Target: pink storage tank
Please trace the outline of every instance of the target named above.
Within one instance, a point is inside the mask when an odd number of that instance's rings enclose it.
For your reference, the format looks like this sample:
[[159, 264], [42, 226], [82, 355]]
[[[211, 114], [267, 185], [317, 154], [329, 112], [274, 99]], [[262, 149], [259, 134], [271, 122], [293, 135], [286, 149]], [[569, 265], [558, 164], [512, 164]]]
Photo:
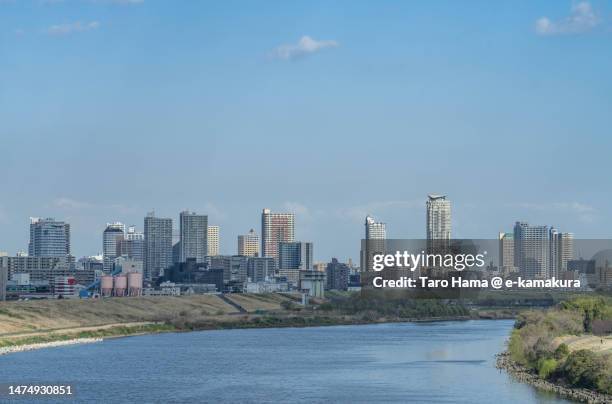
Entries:
[[142, 293], [143, 278], [142, 273], [136, 272], [131, 272], [127, 274], [128, 280], [128, 292], [129, 296], [140, 296]]
[[109, 275], [105, 275], [100, 278], [100, 291], [102, 296], [104, 297], [108, 297], [112, 295], [113, 289], [113, 277]]
[[115, 277], [114, 282], [114, 295], [117, 296], [125, 296], [125, 295], [127, 291], [127, 276], [125, 275], [119, 275]]

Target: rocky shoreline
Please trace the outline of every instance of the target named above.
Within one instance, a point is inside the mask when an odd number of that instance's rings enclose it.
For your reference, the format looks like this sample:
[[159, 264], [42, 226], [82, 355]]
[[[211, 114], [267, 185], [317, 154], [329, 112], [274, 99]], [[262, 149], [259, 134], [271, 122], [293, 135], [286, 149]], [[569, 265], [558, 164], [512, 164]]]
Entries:
[[101, 338], [75, 338], [77, 339], [64, 340], [22, 345], [18, 345], [5, 347], [0, 347], [0, 356], [12, 353], [28, 351], [39, 349], [79, 344], [100, 342], [104, 339]]
[[605, 394], [582, 388], [572, 388], [557, 384], [544, 380], [527, 368], [518, 364], [511, 359], [507, 351], [497, 355], [496, 368], [504, 370], [516, 379], [521, 382], [530, 384], [539, 389], [555, 393], [563, 397], [580, 402], [590, 403], [591, 404], [612, 403], [612, 396]]

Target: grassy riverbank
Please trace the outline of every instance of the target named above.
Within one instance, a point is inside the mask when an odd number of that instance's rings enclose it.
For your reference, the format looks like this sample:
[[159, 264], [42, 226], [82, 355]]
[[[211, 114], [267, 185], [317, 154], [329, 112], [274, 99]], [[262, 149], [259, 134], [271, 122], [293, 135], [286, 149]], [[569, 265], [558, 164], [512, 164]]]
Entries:
[[[429, 300], [411, 300], [374, 296], [365, 298], [358, 293], [331, 293], [327, 300], [313, 299], [312, 304], [305, 308], [299, 304], [299, 294], [235, 294], [222, 296], [212, 295], [201, 295], [178, 297], [157, 297], [115, 298], [91, 300], [48, 300], [5, 302], [0, 303], [0, 347], [58, 341], [79, 338], [100, 337], [104, 338], [148, 333], [238, 328], [300, 327], [410, 321], [463, 320], [478, 317], [479, 313], [468, 309], [458, 302]], [[514, 315], [510, 312], [488, 310], [482, 318], [505, 318]]]
[[[593, 331], [612, 321], [612, 299], [605, 297], [582, 297], [564, 302], [549, 310], [529, 311], [521, 314], [517, 317], [516, 324], [509, 341], [508, 348], [509, 358], [518, 365], [529, 370], [540, 379], [573, 388], [585, 388], [608, 395], [612, 394], [612, 339], [604, 335], [594, 336]], [[612, 401], [612, 396], [607, 397]]]

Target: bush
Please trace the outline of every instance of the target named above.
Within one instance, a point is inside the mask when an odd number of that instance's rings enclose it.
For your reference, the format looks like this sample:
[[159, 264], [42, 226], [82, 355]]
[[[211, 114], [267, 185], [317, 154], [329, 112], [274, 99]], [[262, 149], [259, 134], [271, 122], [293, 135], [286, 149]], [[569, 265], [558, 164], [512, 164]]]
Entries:
[[565, 377], [569, 384], [576, 387], [595, 389], [606, 382], [605, 364], [602, 358], [591, 351], [587, 350], [579, 350], [569, 354], [563, 368]]
[[551, 374], [556, 370], [558, 364], [556, 360], [551, 358], [545, 359], [543, 358], [538, 361], [538, 366], [537, 368], [539, 376], [544, 379], [548, 379]]
[[289, 300], [283, 300], [280, 304], [281, 307], [286, 310], [296, 310], [296, 304], [293, 302]]
[[564, 343], [561, 343], [556, 349], [554, 353], [554, 357], [559, 360], [564, 358], [569, 354], [569, 350], [568, 346]]

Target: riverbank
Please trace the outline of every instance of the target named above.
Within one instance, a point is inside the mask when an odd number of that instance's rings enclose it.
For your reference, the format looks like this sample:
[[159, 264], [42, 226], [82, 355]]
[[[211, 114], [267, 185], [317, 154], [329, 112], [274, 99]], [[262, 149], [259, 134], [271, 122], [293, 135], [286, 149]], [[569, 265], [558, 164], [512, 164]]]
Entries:
[[478, 318], [495, 319], [512, 317], [514, 313], [506, 310], [490, 310], [482, 311], [467, 309], [459, 304], [442, 304], [436, 301], [379, 300], [363, 299], [357, 294], [333, 294], [331, 299], [313, 299], [308, 307], [300, 306], [301, 295], [288, 293], [270, 294], [244, 294], [175, 296], [92, 299], [71, 299], [0, 302], [0, 347], [23, 345], [84, 338], [102, 338], [154, 333], [239, 328], [279, 328], [423, 321], [465, 320]]
[[55, 341], [51, 342], [37, 343], [32, 344], [16, 345], [4, 347], [0, 347], [0, 356], [12, 353], [29, 351], [39, 349], [72, 345], [81, 344], [100, 342], [104, 340], [101, 338], [75, 338], [77, 339]]
[[565, 398], [581, 402], [592, 404], [612, 403], [612, 395], [605, 394], [582, 388], [575, 388], [553, 383], [549, 381], [542, 379], [533, 371], [523, 366], [512, 360], [508, 352], [504, 352], [497, 355], [496, 367], [505, 371], [520, 382], [529, 384], [539, 389], [555, 393]]

